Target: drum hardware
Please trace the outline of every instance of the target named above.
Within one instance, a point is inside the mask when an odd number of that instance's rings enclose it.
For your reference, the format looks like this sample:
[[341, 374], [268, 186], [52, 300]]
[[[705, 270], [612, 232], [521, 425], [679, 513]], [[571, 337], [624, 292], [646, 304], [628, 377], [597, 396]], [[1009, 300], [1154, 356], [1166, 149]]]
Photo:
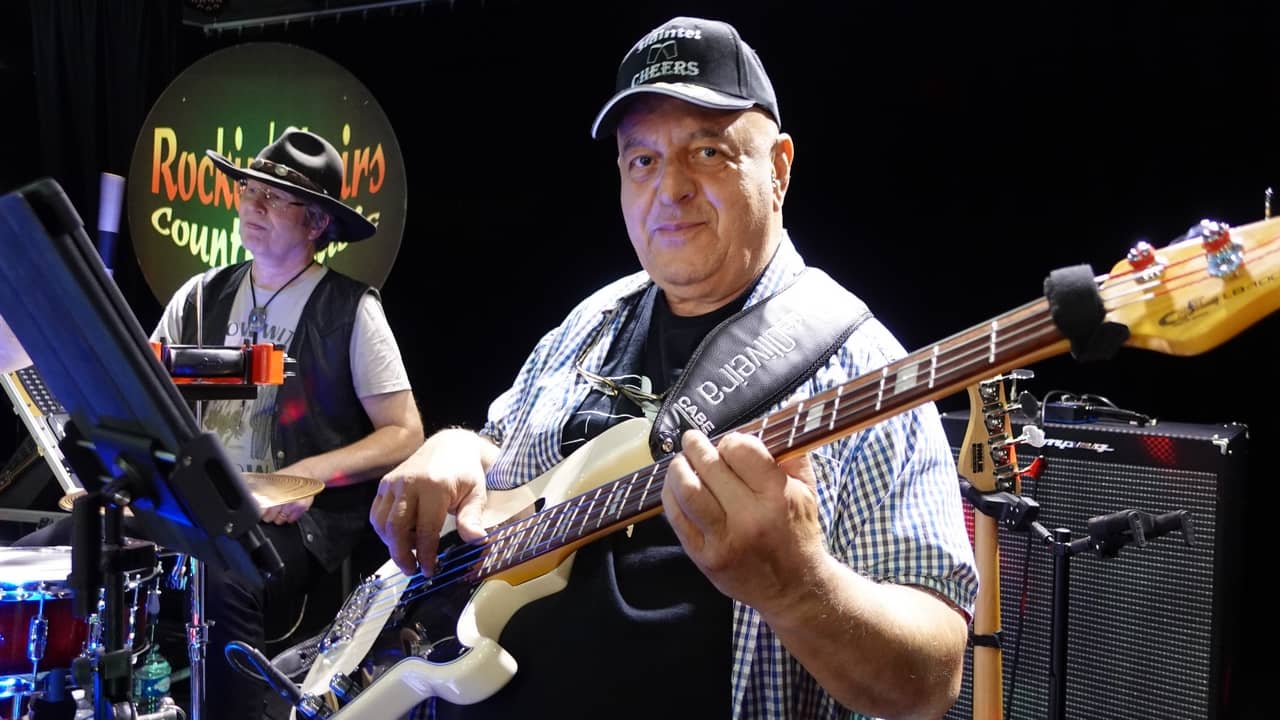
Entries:
[[190, 621], [186, 626], [190, 670], [191, 720], [203, 720], [203, 714], [205, 696], [205, 662], [209, 623], [204, 613], [205, 599], [204, 570], [202, 561], [191, 556], [188, 560], [190, 564], [189, 603]]
[[[96, 594], [96, 611], [82, 621], [71, 612], [73, 591], [69, 583], [72, 547], [66, 546], [42, 547], [0, 547], [0, 700], [8, 700], [0, 716], [22, 717], [24, 701], [28, 712], [34, 713], [33, 703], [40, 703], [43, 718], [73, 717], [62, 710], [74, 704], [73, 692], [87, 703], [85, 689], [92, 686], [92, 671], [75, 683], [70, 682], [70, 670], [78, 658], [89, 669], [103, 647], [102, 632], [106, 614], [105, 597], [100, 590]], [[158, 614], [158, 605], [149, 601], [145, 607], [140, 605], [142, 592], [158, 599], [154, 585], [158, 583], [159, 569], [126, 573], [126, 593], [134, 599], [126, 608], [129, 616], [120, 619], [132, 638], [138, 636], [137, 628]], [[131, 641], [132, 658], [146, 651]]]
[[[141, 576], [158, 565], [155, 543], [126, 538], [123, 533], [123, 515], [133, 498], [127, 487], [131, 481], [129, 468], [125, 467], [124, 477], [106, 484], [101, 491], [90, 493], [76, 502], [73, 511], [72, 569], [71, 579], [76, 616], [86, 618], [98, 609], [102, 632], [102, 643], [94, 655], [77, 657], [73, 662], [73, 674], [79, 679], [88, 674], [91, 680], [93, 703], [93, 716], [102, 720], [131, 718], [135, 715], [131, 699], [133, 648], [129, 640], [134, 622], [123, 622], [121, 611], [125, 606], [130, 574]], [[92, 591], [101, 588], [100, 600]]]
[[[38, 678], [40, 662], [44, 657], [48, 639], [48, 620], [44, 614], [44, 603], [45, 597], [43, 592], [37, 592], [38, 598], [38, 609], [36, 614], [29, 622], [28, 631], [27, 656], [32, 664], [32, 668], [30, 686], [35, 687]], [[21, 697], [15, 695], [12, 715], [15, 719], [21, 717]]]

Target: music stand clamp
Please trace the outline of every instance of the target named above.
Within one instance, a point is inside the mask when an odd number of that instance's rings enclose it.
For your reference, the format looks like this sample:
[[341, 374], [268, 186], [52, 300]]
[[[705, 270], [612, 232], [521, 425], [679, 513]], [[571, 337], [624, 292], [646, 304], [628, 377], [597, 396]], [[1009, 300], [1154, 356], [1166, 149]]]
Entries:
[[1104, 559], [1114, 558], [1124, 546], [1135, 542], [1140, 548], [1150, 540], [1179, 529], [1187, 546], [1194, 544], [1194, 529], [1190, 514], [1185, 509], [1158, 515], [1131, 509], [1093, 517], [1087, 521], [1088, 535], [1073, 540], [1071, 530], [1063, 528], [1048, 529], [1037, 520], [1040, 505], [1034, 500], [1002, 491], [983, 493], [964, 480], [960, 480], [962, 493], [975, 509], [995, 519], [1008, 530], [1027, 533], [1048, 547], [1053, 557], [1053, 587], [1052, 591], [1048, 715], [1049, 720], [1066, 720], [1066, 683], [1069, 579], [1070, 575], [1070, 557], [1083, 552], [1094, 552]]

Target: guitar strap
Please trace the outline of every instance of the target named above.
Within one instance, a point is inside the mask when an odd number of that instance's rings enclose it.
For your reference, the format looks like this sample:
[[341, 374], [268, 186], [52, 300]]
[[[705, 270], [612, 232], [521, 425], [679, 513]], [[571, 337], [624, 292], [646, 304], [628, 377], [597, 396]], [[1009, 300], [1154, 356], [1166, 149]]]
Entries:
[[694, 351], [684, 372], [670, 389], [656, 417], [649, 439], [652, 456], [658, 458], [680, 450], [680, 434], [689, 429], [699, 429], [709, 436], [755, 418], [783, 399], [821, 368], [857, 327], [872, 316], [866, 305], [817, 268], [806, 268], [795, 280], [770, 297], [742, 310], [711, 330]]

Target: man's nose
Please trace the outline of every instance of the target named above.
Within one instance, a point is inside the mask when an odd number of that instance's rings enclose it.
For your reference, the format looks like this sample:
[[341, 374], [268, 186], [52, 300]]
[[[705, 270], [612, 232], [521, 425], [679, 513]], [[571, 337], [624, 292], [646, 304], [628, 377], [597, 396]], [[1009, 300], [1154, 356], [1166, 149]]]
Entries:
[[264, 213], [269, 209], [264, 193], [249, 189], [243, 189], [240, 194], [240, 204], [242, 208], [249, 209], [254, 209], [255, 204], [258, 211]]
[[659, 197], [663, 202], [673, 204], [686, 201], [696, 193], [696, 186], [690, 174], [677, 163], [671, 163], [664, 166], [659, 181]]

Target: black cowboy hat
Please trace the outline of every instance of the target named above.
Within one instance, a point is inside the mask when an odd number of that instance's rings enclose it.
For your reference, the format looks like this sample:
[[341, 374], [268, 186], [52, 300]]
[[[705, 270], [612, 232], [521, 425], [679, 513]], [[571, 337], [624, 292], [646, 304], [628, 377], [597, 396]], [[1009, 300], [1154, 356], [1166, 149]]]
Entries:
[[376, 227], [359, 213], [340, 200], [344, 169], [341, 157], [332, 144], [317, 134], [289, 126], [276, 141], [263, 148], [247, 167], [239, 167], [226, 158], [211, 150], [206, 150], [206, 154], [223, 173], [236, 180], [252, 179], [286, 190], [301, 200], [321, 207], [332, 216], [338, 228], [339, 240], [350, 242], [366, 239], [376, 233]]

